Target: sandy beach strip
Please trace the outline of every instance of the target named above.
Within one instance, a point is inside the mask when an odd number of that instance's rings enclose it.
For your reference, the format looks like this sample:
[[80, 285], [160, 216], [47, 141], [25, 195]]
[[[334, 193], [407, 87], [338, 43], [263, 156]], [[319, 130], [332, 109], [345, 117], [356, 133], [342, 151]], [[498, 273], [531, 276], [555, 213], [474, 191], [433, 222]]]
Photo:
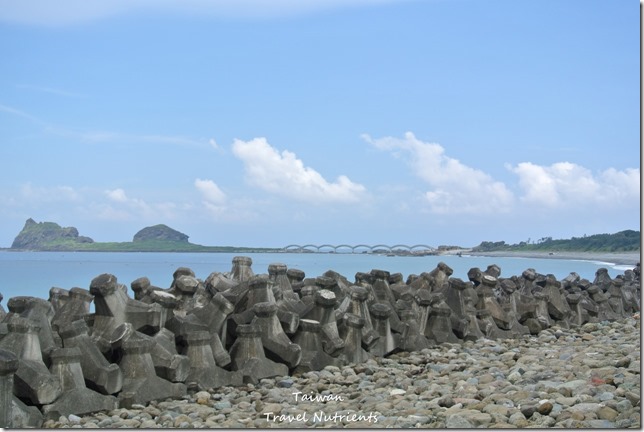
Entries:
[[455, 250], [444, 253], [446, 255], [454, 255], [459, 252], [464, 255], [494, 257], [510, 257], [525, 258], [581, 260], [611, 263], [617, 265], [630, 265], [634, 266], [640, 262], [641, 256], [640, 252], [593, 252], [571, 251], [554, 252], [528, 251], [502, 251], [474, 252], [470, 250]]

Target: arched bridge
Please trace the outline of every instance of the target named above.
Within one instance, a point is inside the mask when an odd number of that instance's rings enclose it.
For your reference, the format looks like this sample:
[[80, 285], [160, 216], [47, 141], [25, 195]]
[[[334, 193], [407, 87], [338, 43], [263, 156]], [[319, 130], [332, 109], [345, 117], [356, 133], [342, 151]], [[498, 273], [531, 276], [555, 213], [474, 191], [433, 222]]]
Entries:
[[362, 244], [354, 245], [342, 244], [338, 245], [326, 244], [319, 245], [311, 244], [300, 245], [296, 244], [291, 244], [282, 248], [282, 252], [287, 252], [300, 253], [304, 252], [329, 253], [373, 253], [377, 251], [385, 251], [392, 254], [396, 251], [404, 251], [410, 253], [431, 252], [435, 252], [438, 250], [431, 246], [423, 244], [411, 245], [399, 244], [391, 246], [383, 244], [371, 245]]

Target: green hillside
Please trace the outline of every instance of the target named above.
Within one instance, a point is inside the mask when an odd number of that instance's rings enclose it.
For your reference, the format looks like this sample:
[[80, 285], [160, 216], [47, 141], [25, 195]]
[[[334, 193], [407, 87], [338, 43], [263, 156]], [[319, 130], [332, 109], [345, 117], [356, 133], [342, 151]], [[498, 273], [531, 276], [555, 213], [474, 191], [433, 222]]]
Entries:
[[553, 252], [562, 251], [605, 252], [632, 252], [640, 250], [641, 240], [640, 231], [626, 230], [611, 234], [597, 234], [589, 236], [577, 237], [573, 237], [570, 239], [553, 239], [550, 237], [544, 237], [535, 242], [521, 242], [518, 244], [507, 244], [503, 241], [494, 242], [486, 241], [475, 247], [472, 251], [479, 252], [502, 251], [544, 251]]

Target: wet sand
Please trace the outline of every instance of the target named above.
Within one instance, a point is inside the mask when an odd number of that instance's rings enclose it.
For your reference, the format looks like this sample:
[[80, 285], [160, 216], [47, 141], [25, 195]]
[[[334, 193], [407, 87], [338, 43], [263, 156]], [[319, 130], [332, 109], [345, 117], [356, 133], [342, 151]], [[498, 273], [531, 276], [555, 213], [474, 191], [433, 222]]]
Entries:
[[[531, 258], [579, 260], [596, 261], [611, 263], [617, 265], [630, 265], [634, 266], [640, 262], [641, 256], [640, 252], [621, 252], [617, 253], [605, 252], [554, 252], [554, 253], [534, 251], [523, 251], [519, 252], [507, 251], [481, 252], [473, 252], [470, 250], [461, 250], [460, 252], [465, 255], [495, 257], [512, 257]], [[447, 254], [454, 255], [460, 251], [449, 251]]]

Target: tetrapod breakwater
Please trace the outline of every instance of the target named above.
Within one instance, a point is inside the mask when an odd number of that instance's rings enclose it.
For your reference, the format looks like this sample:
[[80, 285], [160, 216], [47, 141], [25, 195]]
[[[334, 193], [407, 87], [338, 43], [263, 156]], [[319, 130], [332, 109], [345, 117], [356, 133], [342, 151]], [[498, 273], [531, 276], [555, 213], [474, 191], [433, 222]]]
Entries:
[[[88, 288], [51, 288], [49, 299], [14, 297], [7, 302], [8, 313], [3, 310], [0, 325], [0, 427], [36, 427], [74, 424], [103, 427], [138, 427], [151, 417], [133, 422], [79, 423], [86, 414], [141, 411], [163, 401], [193, 399], [226, 426], [245, 427], [248, 423], [224, 424], [232, 403], [222, 403], [222, 394], [237, 389], [270, 386], [290, 391], [297, 380], [328, 374], [374, 376], [374, 369], [395, 359], [417, 358], [413, 376], [431, 386], [426, 377], [445, 368], [438, 367], [455, 347], [492, 346], [498, 341], [547, 340], [630, 319], [640, 311], [640, 265], [612, 279], [605, 268], [598, 270], [592, 282], [573, 273], [561, 280], [528, 268], [521, 274], [504, 278], [498, 265], [470, 269], [467, 281], [452, 277], [452, 269], [442, 262], [432, 271], [408, 277], [378, 269], [356, 274], [353, 282], [332, 270], [312, 278], [279, 262], [268, 266], [267, 273], [255, 274], [250, 257], [234, 257], [230, 273], [214, 272], [202, 281], [189, 268], [177, 268], [170, 288], [155, 287], [144, 277], [131, 282], [129, 290], [111, 274], [97, 275]], [[254, 426], [277, 425], [275, 419], [288, 420], [290, 426], [309, 426], [316, 418], [313, 413], [298, 420], [256, 403], [253, 407], [260, 422]], [[387, 424], [380, 410], [354, 414], [355, 422]], [[464, 405], [440, 393], [431, 402], [445, 410]], [[546, 411], [538, 400], [530, 412], [508, 411], [507, 419], [519, 412], [525, 421]], [[621, 398], [629, 401], [631, 409], [639, 405], [632, 388], [622, 387]], [[459, 417], [461, 426], [491, 419], [485, 425], [494, 425], [491, 414], [476, 418]], [[629, 359], [619, 366], [632, 375], [639, 372], [639, 360]], [[320, 424], [353, 422], [346, 413], [332, 418], [320, 417]], [[407, 416], [423, 417], [412, 425], [438, 421], [418, 408]], [[194, 427], [195, 423], [172, 420], [155, 426]], [[516, 383], [527, 373], [528, 363], [512, 372]], [[318, 388], [313, 398], [334, 398], [328, 389]], [[396, 398], [410, 390], [408, 386], [388, 395]], [[574, 394], [555, 386], [564, 398]], [[619, 376], [611, 381], [619, 391]], [[445, 418], [432, 426], [445, 427]], [[214, 426], [201, 419], [200, 426]]]

